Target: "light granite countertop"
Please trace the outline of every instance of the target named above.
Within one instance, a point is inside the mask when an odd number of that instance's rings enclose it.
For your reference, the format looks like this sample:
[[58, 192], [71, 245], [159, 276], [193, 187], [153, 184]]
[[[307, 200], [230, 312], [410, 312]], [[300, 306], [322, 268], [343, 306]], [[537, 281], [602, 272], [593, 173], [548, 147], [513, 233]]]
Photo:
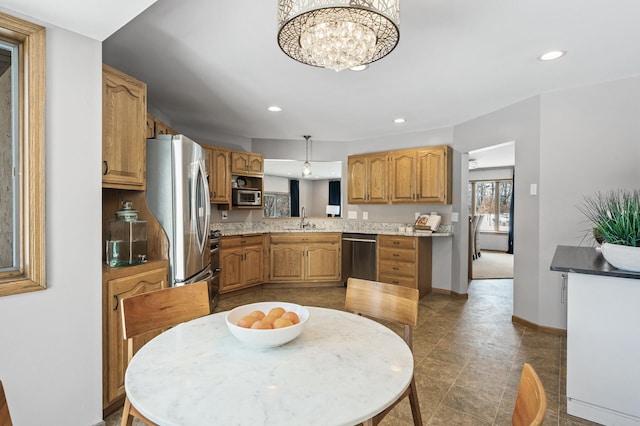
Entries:
[[309, 218], [305, 219], [305, 228], [300, 228], [301, 220], [297, 219], [290, 219], [266, 220], [258, 222], [233, 222], [229, 223], [219, 222], [211, 224], [211, 230], [220, 230], [223, 236], [259, 234], [264, 233], [313, 233], [324, 232], [357, 233], [384, 235], [412, 236], [421, 237], [449, 237], [453, 236], [451, 225], [441, 225], [437, 232], [414, 230], [410, 224], [400, 223], [357, 221], [334, 219], [325, 219]]

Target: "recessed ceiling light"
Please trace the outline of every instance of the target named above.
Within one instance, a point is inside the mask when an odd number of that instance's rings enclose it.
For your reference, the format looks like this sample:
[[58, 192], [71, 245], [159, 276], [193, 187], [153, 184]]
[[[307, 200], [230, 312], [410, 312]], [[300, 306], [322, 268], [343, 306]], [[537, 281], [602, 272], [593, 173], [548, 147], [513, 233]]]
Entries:
[[394, 118], [394, 123], [399, 124], [405, 123], [406, 121], [406, 119], [402, 118], [396, 118], [395, 120]]
[[544, 61], [549, 61], [557, 59], [565, 55], [566, 55], [566, 51], [556, 50], [552, 51], [550, 51], [543, 54], [538, 57], [539, 60]]
[[279, 107], [275, 105], [271, 105], [273, 106], [269, 106], [267, 109], [272, 112], [279, 112], [283, 110]]
[[368, 64], [364, 64], [364, 65], [355, 66], [350, 68], [350, 70], [355, 71], [362, 71], [367, 69], [368, 68]]

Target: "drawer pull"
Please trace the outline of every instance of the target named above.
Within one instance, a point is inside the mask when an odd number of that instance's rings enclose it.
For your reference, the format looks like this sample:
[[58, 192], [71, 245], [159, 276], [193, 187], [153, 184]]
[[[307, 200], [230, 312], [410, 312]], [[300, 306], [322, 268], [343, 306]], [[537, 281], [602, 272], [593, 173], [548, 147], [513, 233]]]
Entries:
[[399, 281], [394, 280], [393, 279], [392, 284], [399, 284]]
[[398, 267], [393, 267], [392, 269], [396, 271], [399, 271], [401, 269]]
[[400, 256], [399, 253], [393, 253], [394, 258], [395, 257], [399, 257]]
[[401, 243], [398, 241], [393, 241], [394, 246], [395, 245], [399, 245]]

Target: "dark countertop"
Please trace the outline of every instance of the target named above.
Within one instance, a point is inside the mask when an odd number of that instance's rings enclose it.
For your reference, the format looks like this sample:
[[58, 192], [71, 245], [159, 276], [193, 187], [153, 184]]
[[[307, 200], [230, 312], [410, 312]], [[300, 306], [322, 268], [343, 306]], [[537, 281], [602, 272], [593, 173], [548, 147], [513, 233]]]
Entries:
[[553, 271], [578, 273], [596, 275], [624, 278], [640, 279], [640, 273], [636, 272], [624, 271], [616, 268], [607, 262], [599, 251], [592, 247], [562, 246], [558, 246], [553, 258], [550, 269]]

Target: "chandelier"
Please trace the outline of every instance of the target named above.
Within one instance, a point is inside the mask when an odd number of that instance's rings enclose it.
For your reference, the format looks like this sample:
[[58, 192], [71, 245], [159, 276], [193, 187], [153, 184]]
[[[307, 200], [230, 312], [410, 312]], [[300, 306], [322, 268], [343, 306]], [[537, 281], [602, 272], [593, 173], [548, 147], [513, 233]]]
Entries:
[[279, 25], [278, 42], [281, 49], [290, 57], [305, 64], [332, 69], [338, 71], [370, 63], [379, 60], [391, 52], [399, 41], [399, 0], [278, 0], [278, 19]]

